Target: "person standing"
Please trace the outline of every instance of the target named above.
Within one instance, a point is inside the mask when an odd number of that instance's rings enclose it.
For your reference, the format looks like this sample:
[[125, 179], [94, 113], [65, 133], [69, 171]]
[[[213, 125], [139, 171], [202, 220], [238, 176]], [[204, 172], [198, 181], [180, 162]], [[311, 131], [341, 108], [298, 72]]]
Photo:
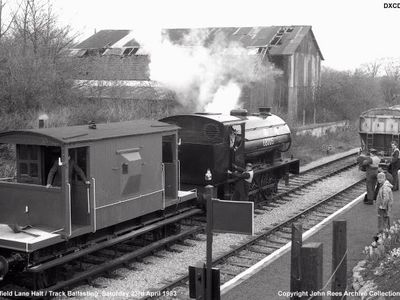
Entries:
[[390, 166], [390, 173], [392, 174], [393, 180], [393, 190], [395, 191], [399, 189], [398, 178], [398, 172], [400, 165], [400, 161], [399, 156], [400, 152], [398, 148], [397, 143], [394, 141], [393, 140], [391, 144], [392, 150], [392, 156]]
[[393, 201], [393, 197], [392, 188], [393, 187], [386, 178], [385, 173], [378, 173], [377, 179], [379, 186], [376, 202], [378, 214], [378, 232], [381, 233], [385, 229], [390, 227], [390, 219]]
[[370, 149], [370, 156], [366, 159], [363, 162], [363, 166], [366, 167], [366, 180], [367, 194], [365, 199], [363, 200], [367, 204], [372, 205], [374, 200], [375, 200], [375, 189], [377, 181], [378, 167], [379, 167], [380, 159], [376, 154], [376, 150], [374, 149]]
[[[48, 188], [52, 187], [55, 182], [57, 187], [61, 185], [61, 166], [59, 165], [57, 160], [55, 160], [48, 174], [47, 179], [47, 183], [46, 187]], [[91, 184], [90, 183], [82, 169], [78, 166], [76, 162], [69, 156], [68, 158], [69, 162], [69, 182], [71, 181], [73, 172], [76, 172], [79, 178], [87, 185]]]
[[239, 167], [234, 165], [235, 168], [241, 172], [237, 171], [233, 172], [229, 170], [227, 172], [235, 177], [239, 178], [239, 180], [235, 183], [235, 187], [234, 192], [232, 198], [232, 200], [239, 201], [248, 201], [249, 199], [248, 194], [249, 196], [250, 186], [253, 180], [254, 174], [253, 167], [251, 163], [247, 163], [245, 168], [243, 171], [243, 169]]

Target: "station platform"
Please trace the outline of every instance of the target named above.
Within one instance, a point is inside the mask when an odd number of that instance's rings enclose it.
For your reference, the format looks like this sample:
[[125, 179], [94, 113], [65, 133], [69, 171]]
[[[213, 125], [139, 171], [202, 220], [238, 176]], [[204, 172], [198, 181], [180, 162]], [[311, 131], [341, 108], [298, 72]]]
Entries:
[[[303, 245], [310, 242], [321, 242], [323, 246], [323, 286], [328, 281], [332, 271], [332, 222], [335, 220], [347, 220], [347, 246], [348, 250], [347, 265], [348, 291], [353, 291], [351, 286], [352, 278], [352, 268], [361, 260], [365, 258], [362, 252], [367, 245], [369, 246], [373, 240], [373, 236], [377, 234], [377, 210], [376, 205], [367, 205], [363, 203], [364, 194], [360, 196], [338, 212], [329, 220], [313, 229], [308, 232], [303, 232]], [[263, 265], [248, 271], [246, 275], [234, 282], [221, 286], [221, 298], [224, 300], [231, 300], [244, 299], [261, 300], [288, 299], [281, 293], [290, 291], [290, 247], [289, 243], [287, 248], [275, 255], [272, 253], [273, 259], [265, 261]], [[400, 191], [394, 192], [393, 215], [392, 221], [400, 219]], [[348, 295], [347, 299], [360, 299]], [[330, 290], [330, 282], [325, 291]], [[330, 297], [322, 297], [325, 299], [330, 299]]]
[[318, 166], [324, 163], [327, 163], [350, 155], [359, 153], [360, 148], [355, 148], [342, 152], [341, 152], [323, 157], [300, 167], [300, 173], [305, 172]]

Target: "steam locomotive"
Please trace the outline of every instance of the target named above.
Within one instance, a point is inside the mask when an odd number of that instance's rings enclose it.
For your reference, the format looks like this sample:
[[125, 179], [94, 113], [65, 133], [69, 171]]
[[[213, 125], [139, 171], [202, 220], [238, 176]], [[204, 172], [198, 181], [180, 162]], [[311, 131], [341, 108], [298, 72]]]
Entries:
[[[9, 131], [0, 133], [0, 144], [14, 144], [16, 155], [16, 177], [0, 179], [0, 280], [10, 271], [36, 274], [41, 270], [46, 271], [82, 252], [96, 242], [112, 237], [155, 219], [162, 218], [196, 202], [199, 196], [195, 188], [201, 189], [206, 183], [204, 176], [208, 169], [212, 174], [211, 184], [216, 185], [217, 197], [229, 199], [234, 179], [228, 177], [227, 172], [233, 165], [243, 166], [247, 162], [252, 162], [256, 168], [251, 193], [252, 200], [267, 197], [269, 192], [277, 191], [278, 181], [290, 173], [299, 173], [299, 161], [295, 159], [283, 159], [281, 153], [289, 149], [291, 140], [289, 127], [282, 119], [270, 113], [269, 109], [261, 109], [259, 113], [249, 115], [246, 110], [234, 110], [231, 115], [213, 114], [197, 114], [172, 116], [159, 121], [137, 121], [56, 128], [47, 128]], [[48, 187], [48, 174], [54, 164], [58, 165], [59, 181]], [[72, 161], [82, 170], [90, 184], [83, 183], [74, 172]]]
[[217, 113], [201, 113], [185, 115], [178, 115], [165, 118], [160, 121], [179, 126], [179, 155], [181, 175], [180, 180], [181, 184], [188, 188], [196, 188], [200, 190], [206, 183], [204, 175], [209, 169], [212, 175], [211, 184], [217, 187], [215, 196], [221, 199], [230, 199], [234, 188], [234, 180], [227, 175], [227, 171], [234, 165], [244, 168], [246, 163], [251, 162], [254, 167], [254, 175], [250, 192], [250, 199], [254, 201], [266, 199], [270, 193], [276, 192], [279, 180], [290, 173], [299, 174], [299, 159], [283, 159], [282, 153], [288, 151], [291, 145], [291, 132], [285, 121], [270, 112], [270, 108], [260, 108], [258, 113], [249, 114], [247, 110], [243, 109], [232, 110], [229, 116]]

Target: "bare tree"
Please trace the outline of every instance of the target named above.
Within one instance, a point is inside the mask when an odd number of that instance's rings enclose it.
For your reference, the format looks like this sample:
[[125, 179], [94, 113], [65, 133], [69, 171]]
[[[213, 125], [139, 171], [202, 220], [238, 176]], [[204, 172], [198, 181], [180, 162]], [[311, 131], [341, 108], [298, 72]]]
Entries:
[[386, 58], [383, 68], [385, 72], [381, 79], [381, 88], [384, 96], [385, 102], [390, 105], [400, 104], [400, 58]]
[[0, 0], [0, 42], [2, 38], [2, 37], [6, 35], [10, 29], [14, 21], [16, 16], [18, 13], [20, 6], [20, 4], [15, 11], [16, 12], [11, 13], [11, 16], [9, 20], [6, 20], [4, 16], [5, 8], [7, 4], [7, 2]]
[[0, 113], [6, 114], [14, 112], [23, 112], [32, 111], [57, 104], [61, 104], [72, 98], [72, 79], [73, 65], [65, 60], [61, 54], [72, 43], [73, 39], [68, 26], [64, 27], [57, 25], [57, 19], [52, 10], [50, 2], [46, 0], [21, 0], [19, 10], [13, 19], [13, 23], [8, 33], [8, 38], [1, 46], [0, 69]]
[[364, 64], [361, 66], [361, 70], [367, 75], [373, 78], [377, 77], [379, 73], [379, 72], [382, 68], [382, 60], [375, 60], [375, 61]]
[[61, 27], [57, 25], [57, 19], [53, 11], [52, 5], [49, 1], [41, 0], [22, 0], [22, 8], [20, 14], [17, 15], [14, 21], [14, 34], [16, 38], [20, 37], [22, 44], [23, 54], [26, 55], [27, 48], [31, 49], [34, 55], [49, 55], [53, 57], [58, 57], [60, 53], [71, 45], [75, 37], [71, 33], [71, 28], [68, 26]]
[[400, 80], [400, 59], [399, 59], [391, 58], [393, 59], [388, 59], [385, 64], [384, 68], [386, 76], [391, 78], [397, 81]]

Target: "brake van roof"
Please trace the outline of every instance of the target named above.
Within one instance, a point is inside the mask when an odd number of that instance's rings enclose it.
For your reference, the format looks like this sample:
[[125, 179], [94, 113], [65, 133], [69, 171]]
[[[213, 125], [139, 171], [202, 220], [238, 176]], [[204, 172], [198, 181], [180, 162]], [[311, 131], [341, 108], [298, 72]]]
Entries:
[[24, 143], [23, 139], [28, 139], [32, 138], [38, 141], [38, 144], [60, 144], [64, 145], [69, 144], [107, 139], [123, 137], [158, 133], [170, 131], [179, 130], [178, 126], [152, 120], [136, 120], [134, 121], [130, 121], [110, 123], [96, 124], [96, 129], [92, 129], [87, 125], [50, 128], [35, 129], [17, 130], [2, 132], [0, 134], [0, 143]]

